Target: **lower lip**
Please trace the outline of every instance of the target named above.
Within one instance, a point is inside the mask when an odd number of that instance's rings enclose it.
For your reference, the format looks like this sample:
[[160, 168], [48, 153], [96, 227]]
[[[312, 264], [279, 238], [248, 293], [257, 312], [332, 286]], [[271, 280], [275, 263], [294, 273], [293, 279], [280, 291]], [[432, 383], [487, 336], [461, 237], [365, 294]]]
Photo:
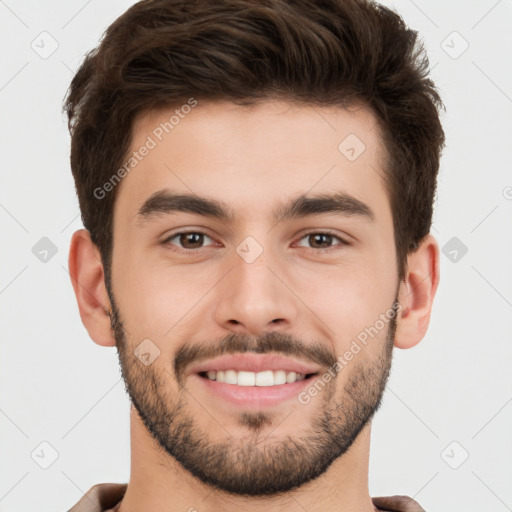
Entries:
[[298, 396], [305, 387], [310, 386], [315, 377], [312, 377], [291, 383], [273, 386], [242, 386], [231, 384], [222, 383], [194, 374], [193, 377], [197, 379], [213, 394], [227, 401], [239, 406], [255, 408], [275, 406], [287, 400], [294, 399], [298, 400]]

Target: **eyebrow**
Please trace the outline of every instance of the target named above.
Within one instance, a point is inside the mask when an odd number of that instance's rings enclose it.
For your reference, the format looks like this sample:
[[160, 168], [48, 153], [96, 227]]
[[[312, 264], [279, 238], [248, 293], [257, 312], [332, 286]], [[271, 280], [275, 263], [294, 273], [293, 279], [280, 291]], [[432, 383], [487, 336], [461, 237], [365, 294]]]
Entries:
[[[198, 196], [193, 194], [174, 193], [164, 188], [152, 194], [142, 205], [138, 211], [137, 216], [141, 224], [152, 217], [179, 212], [186, 212], [220, 220], [227, 223], [233, 223], [236, 217], [235, 212], [226, 204], [217, 200]], [[338, 192], [331, 194], [325, 194], [310, 196], [302, 195], [289, 201], [275, 210], [272, 215], [272, 221], [276, 223], [284, 220], [302, 218], [309, 216], [328, 213], [336, 213], [351, 217], [359, 217], [372, 222], [375, 220], [375, 214], [369, 206], [360, 200], [344, 192]]]

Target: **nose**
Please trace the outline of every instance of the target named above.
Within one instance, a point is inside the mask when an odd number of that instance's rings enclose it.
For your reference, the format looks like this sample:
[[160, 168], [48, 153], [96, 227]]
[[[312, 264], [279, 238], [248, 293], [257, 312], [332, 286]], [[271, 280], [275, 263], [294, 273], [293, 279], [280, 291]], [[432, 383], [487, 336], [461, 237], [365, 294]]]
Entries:
[[250, 264], [236, 254], [233, 258], [233, 267], [219, 284], [216, 291], [216, 306], [214, 316], [218, 325], [231, 332], [246, 333], [256, 337], [270, 331], [281, 330], [286, 331], [292, 327], [296, 328], [299, 313], [300, 301], [289, 287], [286, 273], [276, 261], [270, 262], [265, 253]]

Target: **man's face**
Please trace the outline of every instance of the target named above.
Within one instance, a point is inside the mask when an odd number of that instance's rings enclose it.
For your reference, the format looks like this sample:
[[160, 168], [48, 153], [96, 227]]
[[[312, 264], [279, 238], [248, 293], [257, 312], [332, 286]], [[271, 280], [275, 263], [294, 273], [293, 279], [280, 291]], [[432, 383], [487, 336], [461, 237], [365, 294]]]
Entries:
[[[203, 482], [233, 494], [268, 495], [291, 490], [319, 476], [350, 447], [379, 406], [390, 367], [395, 324], [392, 313], [398, 290], [392, 215], [382, 176], [382, 147], [374, 116], [364, 109], [327, 109], [266, 102], [251, 109], [226, 102], [198, 105], [167, 133], [157, 130], [175, 111], [146, 114], [135, 122], [132, 152], [145, 145], [152, 147], [120, 184], [114, 212], [114, 238], [110, 295], [113, 308], [113, 323], [123, 375], [132, 401], [147, 429], [170, 456]], [[172, 201], [164, 195], [184, 195], [216, 201], [231, 215], [223, 219], [217, 210], [189, 200]], [[324, 199], [314, 204], [303, 200], [309, 198]], [[303, 201], [287, 208], [302, 195]]]

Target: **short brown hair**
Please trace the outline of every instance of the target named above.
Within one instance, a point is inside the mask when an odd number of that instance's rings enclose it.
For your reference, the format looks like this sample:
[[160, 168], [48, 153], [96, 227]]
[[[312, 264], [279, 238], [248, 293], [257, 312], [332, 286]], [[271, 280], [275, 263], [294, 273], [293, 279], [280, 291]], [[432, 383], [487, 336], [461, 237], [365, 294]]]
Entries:
[[379, 122], [387, 157], [384, 174], [393, 217], [399, 280], [405, 276], [407, 256], [430, 231], [440, 155], [445, 143], [438, 110], [444, 107], [433, 82], [428, 78], [428, 61], [416, 31], [409, 29], [399, 15], [384, 6], [364, 0], [146, 0], [134, 4], [106, 30], [98, 47], [87, 54], [71, 83], [64, 104], [71, 136], [71, 164], [84, 225], [100, 251], [107, 274], [110, 268], [112, 249], [113, 207], [117, 188], [99, 200], [93, 192], [106, 182], [124, 162], [130, 148], [134, 118], [143, 112], [181, 105], [191, 97], [204, 101], [227, 100], [244, 105], [275, 98], [320, 106], [345, 106], [361, 102], [370, 107]]

